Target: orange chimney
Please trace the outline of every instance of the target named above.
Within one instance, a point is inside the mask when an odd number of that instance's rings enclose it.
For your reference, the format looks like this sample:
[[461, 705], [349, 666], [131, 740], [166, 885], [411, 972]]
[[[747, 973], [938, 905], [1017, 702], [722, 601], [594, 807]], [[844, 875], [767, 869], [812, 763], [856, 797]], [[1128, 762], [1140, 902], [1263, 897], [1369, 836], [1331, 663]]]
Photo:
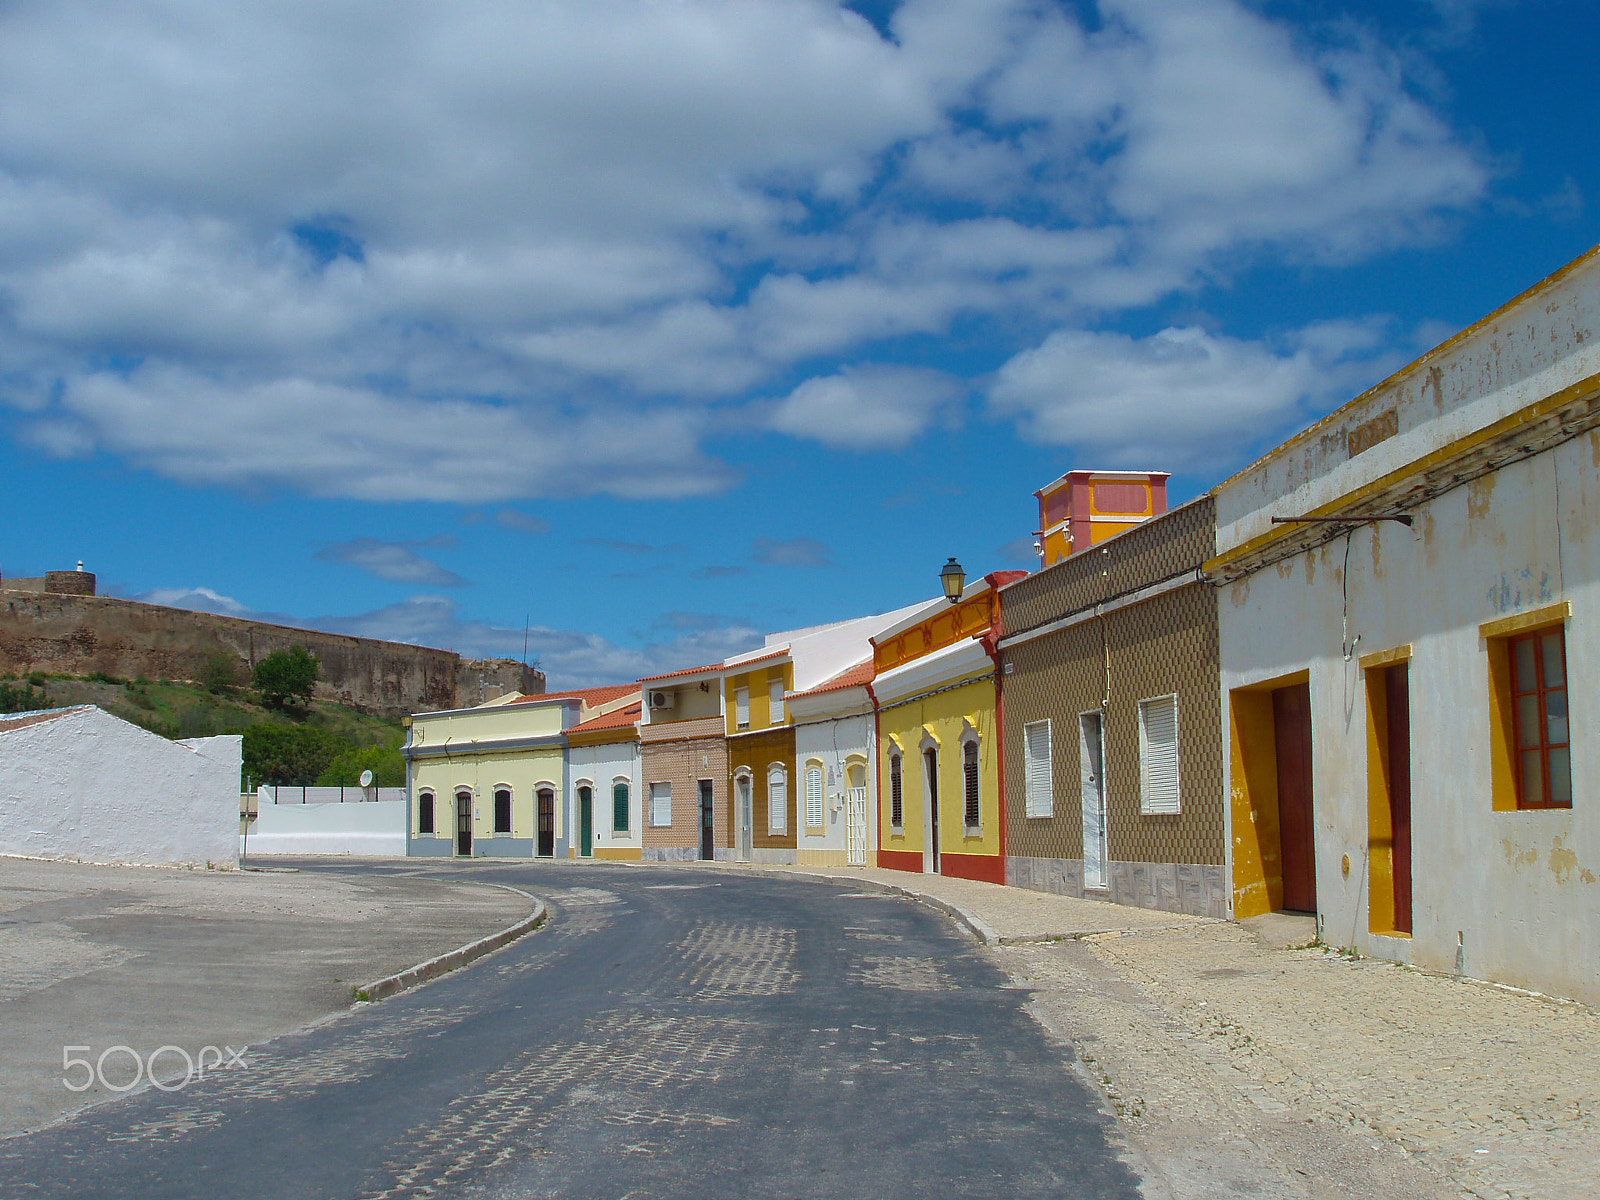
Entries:
[[1039, 503], [1039, 529], [1034, 532], [1042, 567], [1047, 567], [1166, 511], [1166, 484], [1170, 473], [1078, 470], [1069, 472], [1034, 494]]

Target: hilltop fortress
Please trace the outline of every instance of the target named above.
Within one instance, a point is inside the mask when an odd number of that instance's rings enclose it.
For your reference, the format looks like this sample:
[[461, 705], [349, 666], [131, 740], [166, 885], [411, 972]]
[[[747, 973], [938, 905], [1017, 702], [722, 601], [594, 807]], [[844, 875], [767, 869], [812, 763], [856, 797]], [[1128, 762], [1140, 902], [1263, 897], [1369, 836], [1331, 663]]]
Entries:
[[507, 693], [541, 694], [546, 684], [542, 672], [511, 659], [464, 659], [452, 651], [322, 632], [96, 595], [95, 575], [79, 570], [52, 572], [43, 577], [0, 581], [0, 671], [21, 674], [37, 671], [83, 675], [98, 672], [124, 677], [196, 680], [204, 665], [220, 653], [236, 658], [241, 682], [263, 656], [294, 645], [304, 646], [322, 663], [317, 697], [382, 715], [471, 706]]

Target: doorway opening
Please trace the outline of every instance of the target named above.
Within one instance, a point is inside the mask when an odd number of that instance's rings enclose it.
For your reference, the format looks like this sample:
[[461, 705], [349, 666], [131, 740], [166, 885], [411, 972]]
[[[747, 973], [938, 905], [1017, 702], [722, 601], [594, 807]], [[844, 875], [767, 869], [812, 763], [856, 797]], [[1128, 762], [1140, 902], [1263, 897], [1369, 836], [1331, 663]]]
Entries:
[[1273, 910], [1315, 914], [1317, 905], [1311, 699], [1307, 673], [1235, 690], [1230, 695], [1231, 820], [1234, 837], [1234, 917], [1241, 920]]
[[699, 781], [700, 839], [700, 859], [708, 861], [714, 859], [714, 802], [712, 780], [703, 779]]
[[536, 854], [540, 857], [553, 857], [555, 837], [555, 795], [553, 789], [541, 788], [536, 793], [537, 816], [536, 837]]
[[456, 832], [456, 855], [461, 856], [470, 856], [472, 852], [472, 837], [473, 799], [470, 791], [458, 791], [455, 796], [457, 825]]
[[578, 853], [580, 857], [592, 857], [593, 823], [593, 797], [592, 788], [582, 785], [578, 790], [578, 806], [579, 840]]
[[735, 832], [736, 860], [740, 862], [749, 862], [751, 857], [753, 822], [752, 777], [746, 774], [738, 777], [736, 781], [736, 795]]
[[1104, 755], [1103, 714], [1098, 710], [1080, 714], [1080, 771], [1083, 856], [1083, 888], [1101, 890], [1108, 888], [1106, 810], [1103, 763]]
[[1365, 672], [1369, 719], [1368, 740], [1369, 930], [1374, 933], [1409, 936], [1412, 931], [1412, 858], [1410, 738], [1409, 729], [1409, 666], [1404, 662], [1391, 666], [1370, 668]]
[[940, 873], [940, 860], [938, 794], [938, 750], [930, 746], [923, 750], [925, 790], [927, 801], [927, 813], [925, 829], [928, 848], [924, 855], [924, 870], [935, 874]]

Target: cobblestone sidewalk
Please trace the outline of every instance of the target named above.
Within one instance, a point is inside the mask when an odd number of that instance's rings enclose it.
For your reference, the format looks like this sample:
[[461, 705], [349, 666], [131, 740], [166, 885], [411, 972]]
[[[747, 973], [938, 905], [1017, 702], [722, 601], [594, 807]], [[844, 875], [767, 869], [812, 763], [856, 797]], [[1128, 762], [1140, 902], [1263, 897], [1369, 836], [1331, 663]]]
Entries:
[[1034, 990], [1039, 1018], [1069, 1041], [1146, 1158], [1153, 1191], [1178, 1198], [1238, 1196], [1463, 1197], [1571, 1200], [1600, 1196], [1600, 1013], [1581, 1005], [1346, 956], [1315, 946], [1295, 949], [1236, 924], [1182, 917], [956, 879], [837, 868], [812, 872], [894, 886], [964, 911], [1017, 982]]

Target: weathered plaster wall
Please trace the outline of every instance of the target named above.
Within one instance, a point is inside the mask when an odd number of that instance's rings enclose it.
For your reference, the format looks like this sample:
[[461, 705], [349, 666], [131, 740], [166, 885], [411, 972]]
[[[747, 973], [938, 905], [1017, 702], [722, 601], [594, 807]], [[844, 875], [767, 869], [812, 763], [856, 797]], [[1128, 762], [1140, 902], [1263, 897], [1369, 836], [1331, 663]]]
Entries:
[[129, 678], [197, 679], [207, 659], [221, 652], [236, 657], [241, 682], [256, 662], [272, 651], [303, 645], [322, 663], [318, 696], [364, 710], [383, 712], [456, 708], [514, 690], [530, 695], [544, 691], [543, 675], [509, 660], [463, 660], [451, 651], [300, 629], [113, 598], [5, 590], [0, 593], [0, 670], [19, 674], [37, 670], [84, 675], [96, 671]]
[[0, 732], [0, 853], [105, 863], [231, 867], [237, 865], [241, 739], [235, 735], [173, 743], [90, 706], [51, 719]]
[[[1220, 595], [1224, 699], [1232, 689], [1308, 670], [1312, 706], [1317, 898], [1326, 940], [1374, 955], [1446, 971], [1462, 973], [1592, 1001], [1600, 999], [1600, 722], [1594, 709], [1600, 690], [1600, 544], [1594, 525], [1600, 506], [1600, 433], [1592, 431], [1420, 506], [1413, 530], [1393, 524], [1362, 527], [1349, 536], [1348, 634], [1343, 595], [1344, 538], [1231, 583]], [[1570, 810], [1496, 812], [1491, 802], [1488, 652], [1479, 623], [1565, 600], [1572, 604], [1567, 636], [1574, 803]], [[1411, 940], [1368, 933], [1367, 710], [1360, 656], [1410, 644], [1414, 926]], [[1349, 663], [1340, 650], [1344, 636], [1355, 643]]]

